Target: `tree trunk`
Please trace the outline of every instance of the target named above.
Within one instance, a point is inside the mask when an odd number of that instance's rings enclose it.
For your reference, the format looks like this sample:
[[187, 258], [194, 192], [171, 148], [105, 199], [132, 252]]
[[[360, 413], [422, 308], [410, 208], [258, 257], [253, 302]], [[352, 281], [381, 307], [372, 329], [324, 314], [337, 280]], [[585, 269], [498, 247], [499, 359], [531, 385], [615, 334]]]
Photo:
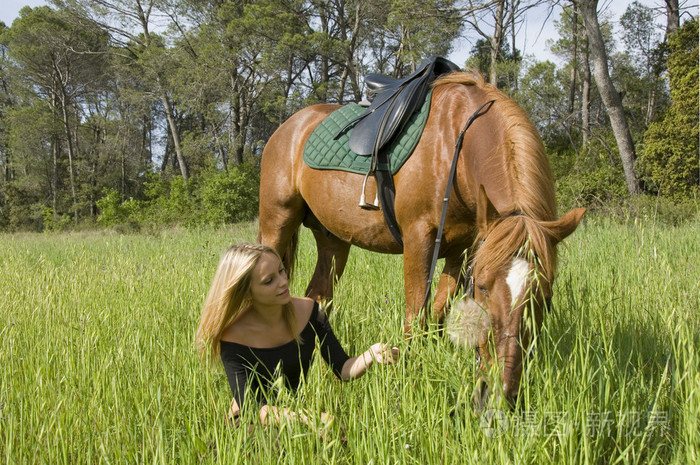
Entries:
[[573, 2], [572, 9], [572, 32], [571, 61], [569, 99], [569, 107], [568, 109], [570, 114], [574, 114], [575, 105], [576, 85], [577, 87], [576, 79], [578, 62], [578, 14], [576, 2]]
[[[324, 102], [328, 102], [328, 88], [330, 68], [328, 55], [323, 51], [320, 56], [320, 85], [317, 89], [321, 89], [321, 93], [317, 95], [320, 101]], [[318, 11], [319, 17], [321, 24], [321, 30], [325, 37], [329, 37], [331, 34], [329, 28], [329, 14], [325, 2], [319, 2]]]
[[54, 222], [58, 220], [57, 203], [57, 195], [59, 175], [58, 170], [58, 151], [59, 153], [57, 137], [52, 136], [51, 140], [52, 162], [52, 193], [51, 191], [52, 199], [52, 206]]
[[[511, 6], [512, 10], [510, 14], [511, 22], [510, 26], [511, 34], [511, 40], [512, 60], [515, 65], [517, 63], [516, 56], [516, 16], [517, 2], [511, 2]], [[518, 78], [519, 72], [516, 71], [513, 75], [514, 82], [513, 83], [513, 90], [517, 93], [519, 86], [519, 80]], [[520, 67], [518, 64], [518, 70]]]
[[171, 135], [174, 149], [180, 169], [181, 175], [186, 183], [189, 179], [189, 173], [187, 165], [182, 152], [179, 136], [172, 108], [169, 99], [164, 91], [161, 91], [161, 101], [163, 104]]
[[491, 60], [489, 72], [489, 82], [495, 86], [498, 86], [497, 77], [497, 67], [501, 44], [504, 36], [504, 25], [503, 25], [505, 13], [505, 0], [498, 0], [494, 28], [494, 34], [490, 41], [491, 49], [490, 51], [491, 55]]
[[74, 165], [73, 161], [75, 157], [73, 140], [67, 110], [67, 96], [65, 90], [61, 88], [61, 96], [60, 101], [63, 121], [68, 150], [69, 172], [69, 177], [71, 190], [75, 224], [78, 224], [78, 210], [75, 184], [74, 169]]
[[614, 86], [608, 70], [608, 60], [597, 16], [597, 0], [581, 0], [580, 5], [589, 43], [591, 56], [593, 61], [594, 77], [603, 102], [607, 110], [618, 147], [622, 163], [628, 190], [631, 195], [636, 195], [640, 193], [640, 187], [638, 179], [634, 170], [635, 150], [631, 135], [622, 104], [620, 96]]
[[582, 90], [581, 104], [582, 112], [582, 130], [583, 136], [581, 145], [586, 146], [588, 143], [590, 135], [590, 107], [591, 103], [590, 99], [591, 81], [590, 56], [587, 39], [584, 44], [583, 63]]
[[359, 35], [361, 22], [361, 15], [360, 2], [357, 2], [355, 9], [354, 24], [350, 32], [351, 38], [348, 40], [347, 34], [348, 29], [346, 23], [348, 18], [344, 18], [342, 37], [344, 42], [348, 44], [344, 49], [345, 61], [340, 81], [340, 86], [338, 104], [344, 104], [345, 90], [346, 84], [349, 78], [354, 101], [360, 101], [362, 97], [361, 91], [357, 79], [357, 71], [355, 65], [355, 54], [357, 46], [357, 40]]
[[674, 32], [678, 29], [680, 25], [679, 4], [679, 0], [665, 0], [666, 9], [667, 17], [667, 22], [665, 34], [664, 41], [668, 41], [668, 36]]
[[[163, 105], [177, 160], [183, 180], [187, 183], [189, 179], [189, 173], [187, 165], [182, 152], [179, 136], [174, 116], [174, 112], [172, 106], [157, 70], [153, 69], [157, 86], [161, 101]], [[143, 43], [146, 48], [151, 47], [151, 38], [149, 30], [149, 23], [151, 11], [155, 2], [150, 1], [143, 5], [139, 0], [135, 4], [137, 15], [143, 31]]]

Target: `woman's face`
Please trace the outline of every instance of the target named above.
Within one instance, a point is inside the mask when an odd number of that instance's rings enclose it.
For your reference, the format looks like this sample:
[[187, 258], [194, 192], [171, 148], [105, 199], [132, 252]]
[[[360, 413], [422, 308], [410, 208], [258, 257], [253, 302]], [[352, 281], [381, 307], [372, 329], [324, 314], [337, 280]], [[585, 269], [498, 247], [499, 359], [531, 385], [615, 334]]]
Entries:
[[285, 269], [278, 257], [271, 253], [263, 253], [252, 272], [251, 289], [251, 295], [253, 300], [253, 304], [257, 306], [272, 306], [283, 305], [290, 302], [291, 298], [288, 286], [288, 281]]

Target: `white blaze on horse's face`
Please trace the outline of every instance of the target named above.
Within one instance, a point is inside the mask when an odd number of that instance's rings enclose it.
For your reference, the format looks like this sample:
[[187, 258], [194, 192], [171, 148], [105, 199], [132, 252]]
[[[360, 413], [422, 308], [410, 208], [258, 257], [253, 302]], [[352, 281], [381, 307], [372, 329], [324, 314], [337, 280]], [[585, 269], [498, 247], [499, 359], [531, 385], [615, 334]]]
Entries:
[[509, 288], [511, 296], [511, 308], [515, 307], [519, 297], [523, 291], [527, 283], [527, 279], [529, 272], [529, 265], [527, 261], [521, 258], [515, 258], [512, 263], [511, 267], [506, 279], [506, 282]]

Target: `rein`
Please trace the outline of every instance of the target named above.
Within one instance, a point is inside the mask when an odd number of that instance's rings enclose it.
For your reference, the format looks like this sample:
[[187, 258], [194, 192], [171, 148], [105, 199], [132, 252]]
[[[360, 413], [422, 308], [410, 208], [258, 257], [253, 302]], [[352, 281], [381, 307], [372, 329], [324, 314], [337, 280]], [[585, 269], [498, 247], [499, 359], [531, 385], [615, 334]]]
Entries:
[[438, 258], [440, 245], [447, 213], [447, 208], [455, 176], [457, 163], [462, 146], [465, 133], [472, 124], [477, 118], [486, 114], [496, 100], [492, 100], [485, 103], [472, 114], [459, 134], [455, 144], [455, 150], [449, 175], [441, 213], [441, 216], [434, 247], [424, 299], [421, 308], [425, 308], [430, 298], [432, 284], [434, 273]]

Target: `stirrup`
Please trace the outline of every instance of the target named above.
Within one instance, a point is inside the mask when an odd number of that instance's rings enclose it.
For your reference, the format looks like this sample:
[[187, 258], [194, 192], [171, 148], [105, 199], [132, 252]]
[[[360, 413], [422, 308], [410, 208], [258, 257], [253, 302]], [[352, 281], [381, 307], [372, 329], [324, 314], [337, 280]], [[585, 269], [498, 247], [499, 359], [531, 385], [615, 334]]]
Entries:
[[368, 172], [365, 177], [363, 182], [361, 195], [360, 200], [358, 204], [359, 207], [366, 210], [380, 210], [378, 195], [375, 195], [375, 199], [373, 204], [367, 204], [365, 194], [366, 183], [370, 173]]

